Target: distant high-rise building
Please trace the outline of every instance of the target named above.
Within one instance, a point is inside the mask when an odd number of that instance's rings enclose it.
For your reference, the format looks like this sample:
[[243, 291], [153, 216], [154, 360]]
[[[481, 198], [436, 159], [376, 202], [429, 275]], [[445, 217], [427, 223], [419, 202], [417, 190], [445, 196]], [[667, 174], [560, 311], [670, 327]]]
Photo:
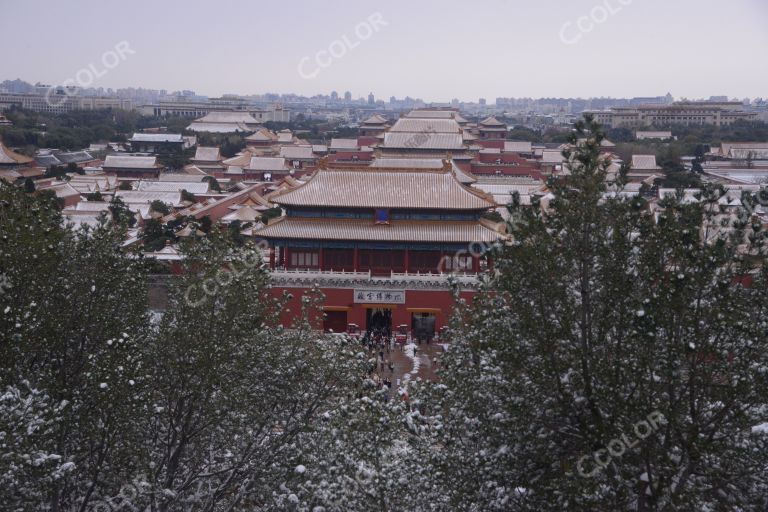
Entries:
[[478, 104], [479, 103], [481, 105], [486, 105], [486, 99], [484, 98], [479, 98]]
[[350, 102], [352, 99], [352, 95], [350, 91], [346, 91], [344, 94], [344, 99], [346, 102]]
[[454, 97], [451, 101], [451, 106], [454, 107], [459, 107], [459, 99], [455, 98]]
[[373, 93], [371, 91], [368, 96], [368, 104], [371, 105], [375, 103], [375, 98]]
[[332, 91], [330, 96], [333, 101], [334, 101], [338, 100], [339, 96], [337, 91], [333, 90], [335, 91]]

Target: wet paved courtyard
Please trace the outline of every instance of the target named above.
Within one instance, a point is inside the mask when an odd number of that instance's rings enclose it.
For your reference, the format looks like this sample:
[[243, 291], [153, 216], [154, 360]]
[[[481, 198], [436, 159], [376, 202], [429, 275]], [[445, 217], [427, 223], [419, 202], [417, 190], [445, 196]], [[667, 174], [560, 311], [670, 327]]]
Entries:
[[[405, 345], [397, 343], [393, 349], [383, 349], [383, 365], [379, 348], [370, 352], [371, 357], [377, 357], [377, 365], [375, 373], [381, 381], [386, 378], [390, 379], [394, 388], [402, 386], [407, 382], [418, 379], [434, 381], [438, 379], [435, 371], [439, 368], [441, 356], [444, 352], [443, 345], [436, 343], [430, 343], [422, 342], [421, 344], [415, 343]], [[388, 367], [390, 361], [393, 368]]]

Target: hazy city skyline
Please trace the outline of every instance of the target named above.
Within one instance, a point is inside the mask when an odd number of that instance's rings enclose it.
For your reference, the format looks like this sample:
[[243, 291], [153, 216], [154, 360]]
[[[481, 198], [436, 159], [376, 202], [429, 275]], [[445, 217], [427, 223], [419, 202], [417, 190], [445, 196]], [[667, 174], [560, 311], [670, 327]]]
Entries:
[[[720, 94], [738, 98], [768, 96], [768, 62], [754, 56], [768, 45], [768, 6], [762, 0], [734, 0], [726, 5], [712, 0], [669, 3], [658, 0], [577, 0], [550, 2], [488, 0], [484, 2], [354, 2], [332, 7], [307, 1], [292, 2], [290, 9], [233, 0], [209, 4], [182, 2], [134, 2], [118, 11], [109, 11], [110, 4], [88, 0], [68, 4], [36, 0], [5, 3], [0, 21], [0, 40], [7, 49], [0, 78], [52, 84], [71, 83], [106, 88], [139, 87], [172, 90], [192, 89], [201, 95], [287, 93], [308, 95], [351, 92], [355, 99], [373, 92], [377, 99], [420, 97], [427, 101], [476, 101], [481, 97], [493, 102], [496, 97], [624, 97], [672, 94], [676, 97], [697, 98]], [[128, 50], [117, 60], [104, 57], [122, 43]]]

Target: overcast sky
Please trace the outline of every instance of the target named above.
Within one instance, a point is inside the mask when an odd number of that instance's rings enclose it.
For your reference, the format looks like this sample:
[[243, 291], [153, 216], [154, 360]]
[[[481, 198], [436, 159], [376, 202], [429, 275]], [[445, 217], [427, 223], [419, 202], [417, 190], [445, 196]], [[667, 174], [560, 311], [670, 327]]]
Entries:
[[[18, 78], [47, 84], [93, 80], [93, 87], [143, 87], [172, 90], [190, 89], [208, 96], [273, 92], [310, 94], [351, 91], [355, 98], [372, 92], [379, 98], [412, 96], [434, 101], [489, 99], [490, 103], [497, 97], [623, 97], [671, 94], [676, 97], [768, 97], [768, 0], [479, 0], [291, 1], [227, 0], [206, 1], [134, 0], [121, 2], [98, 0], [0, 0], [0, 47], [3, 53], [0, 80]], [[125, 40], [128, 46], [118, 64], [114, 47]]]

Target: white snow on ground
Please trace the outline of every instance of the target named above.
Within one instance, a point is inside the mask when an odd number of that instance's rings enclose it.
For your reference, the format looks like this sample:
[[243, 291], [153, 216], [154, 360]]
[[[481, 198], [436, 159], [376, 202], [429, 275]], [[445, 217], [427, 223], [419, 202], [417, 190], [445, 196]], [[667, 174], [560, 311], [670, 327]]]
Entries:
[[768, 423], [763, 423], [752, 427], [752, 432], [755, 433], [768, 433]]
[[403, 381], [404, 386], [409, 382], [412, 375], [414, 376], [418, 373], [421, 363], [419, 359], [415, 354], [416, 344], [410, 343], [404, 346], [406, 356], [411, 359], [413, 367], [411, 371], [404, 376]]

